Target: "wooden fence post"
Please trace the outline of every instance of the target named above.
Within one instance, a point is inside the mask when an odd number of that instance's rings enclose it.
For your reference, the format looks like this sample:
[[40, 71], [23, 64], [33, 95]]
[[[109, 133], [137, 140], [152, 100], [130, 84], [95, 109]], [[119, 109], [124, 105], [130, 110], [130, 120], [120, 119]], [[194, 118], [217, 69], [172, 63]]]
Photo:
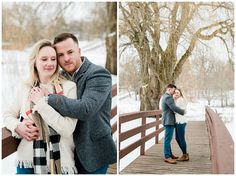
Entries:
[[[145, 142], [141, 145], [140, 154], [141, 155], [145, 155]], [[141, 138], [145, 137], [146, 133], [145, 135], [146, 131], [144, 127], [143, 128], [142, 126]], [[146, 117], [144, 117], [146, 116], [142, 117], [142, 125], [143, 127], [146, 123]]]
[[[160, 116], [158, 115], [156, 115], [156, 119], [157, 123], [158, 123], [156, 127], [156, 131], [159, 130], [159, 124], [160, 126], [159, 120]], [[155, 144], [158, 144], [159, 142], [159, 132], [156, 136], [155, 140]]]

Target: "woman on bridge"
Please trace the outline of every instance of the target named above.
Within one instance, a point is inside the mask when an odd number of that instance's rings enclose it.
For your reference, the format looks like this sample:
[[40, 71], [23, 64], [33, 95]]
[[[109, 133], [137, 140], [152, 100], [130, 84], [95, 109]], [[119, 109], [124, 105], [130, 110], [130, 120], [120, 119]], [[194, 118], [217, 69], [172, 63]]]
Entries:
[[[179, 161], [188, 161], [189, 159], [189, 154], [187, 152], [187, 144], [185, 138], [185, 129], [187, 124], [187, 120], [186, 115], [181, 115], [176, 113], [176, 126], [175, 128], [176, 140], [179, 146], [182, 151], [183, 155], [176, 160]], [[182, 91], [180, 89], [176, 89], [174, 94], [173, 97], [175, 102], [177, 106], [182, 108], [186, 110], [187, 102], [183, 96]]]

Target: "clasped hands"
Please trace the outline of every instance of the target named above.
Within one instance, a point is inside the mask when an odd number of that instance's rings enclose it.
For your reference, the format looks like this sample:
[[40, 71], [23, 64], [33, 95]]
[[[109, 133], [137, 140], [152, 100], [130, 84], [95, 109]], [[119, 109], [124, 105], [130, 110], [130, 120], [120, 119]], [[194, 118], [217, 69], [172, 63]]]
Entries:
[[[39, 135], [39, 128], [35, 126], [34, 122], [32, 120], [28, 119], [24, 119], [22, 123], [21, 121], [17, 126], [15, 130], [19, 136], [20, 136], [28, 141], [32, 141], [38, 139]], [[29, 94], [29, 100], [36, 104], [42, 97], [46, 96], [50, 93], [46, 88], [42, 87], [43, 88], [37, 87], [32, 87]]]

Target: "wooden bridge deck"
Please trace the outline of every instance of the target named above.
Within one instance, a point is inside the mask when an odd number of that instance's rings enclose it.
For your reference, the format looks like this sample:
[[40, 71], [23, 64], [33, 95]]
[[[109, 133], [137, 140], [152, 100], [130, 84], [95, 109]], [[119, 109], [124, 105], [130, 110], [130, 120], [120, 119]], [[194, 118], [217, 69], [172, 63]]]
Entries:
[[[189, 122], [186, 128], [186, 138], [190, 160], [186, 162], [179, 162], [176, 164], [168, 164], [163, 161], [163, 140], [160, 141], [160, 143], [155, 145], [145, 152], [145, 155], [139, 157], [123, 170], [122, 169], [121, 174], [208, 174], [212, 173], [212, 166], [210, 158], [210, 152], [208, 135], [205, 122], [203, 121], [198, 121], [194, 122]], [[172, 143], [172, 151], [176, 156], [181, 156], [181, 151], [178, 146], [174, 137]]]
[[117, 174], [117, 163], [110, 165], [107, 172], [109, 174]]

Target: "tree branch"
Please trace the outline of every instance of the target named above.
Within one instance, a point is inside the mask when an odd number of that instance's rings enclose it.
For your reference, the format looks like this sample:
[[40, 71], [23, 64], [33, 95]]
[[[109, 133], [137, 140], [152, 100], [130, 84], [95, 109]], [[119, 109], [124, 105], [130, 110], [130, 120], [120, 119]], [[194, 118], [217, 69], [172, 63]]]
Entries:
[[[233, 26], [232, 21], [230, 20], [226, 20], [224, 21], [218, 22], [202, 28], [198, 29], [199, 30], [195, 33], [199, 39], [206, 40], [210, 40], [215, 37], [218, 35], [216, 34], [224, 34], [224, 35], [228, 33], [231, 29]], [[209, 31], [209, 30], [214, 28], [217, 27], [219, 28], [217, 29], [210, 34], [208, 35], [200, 34], [205, 31]]]

